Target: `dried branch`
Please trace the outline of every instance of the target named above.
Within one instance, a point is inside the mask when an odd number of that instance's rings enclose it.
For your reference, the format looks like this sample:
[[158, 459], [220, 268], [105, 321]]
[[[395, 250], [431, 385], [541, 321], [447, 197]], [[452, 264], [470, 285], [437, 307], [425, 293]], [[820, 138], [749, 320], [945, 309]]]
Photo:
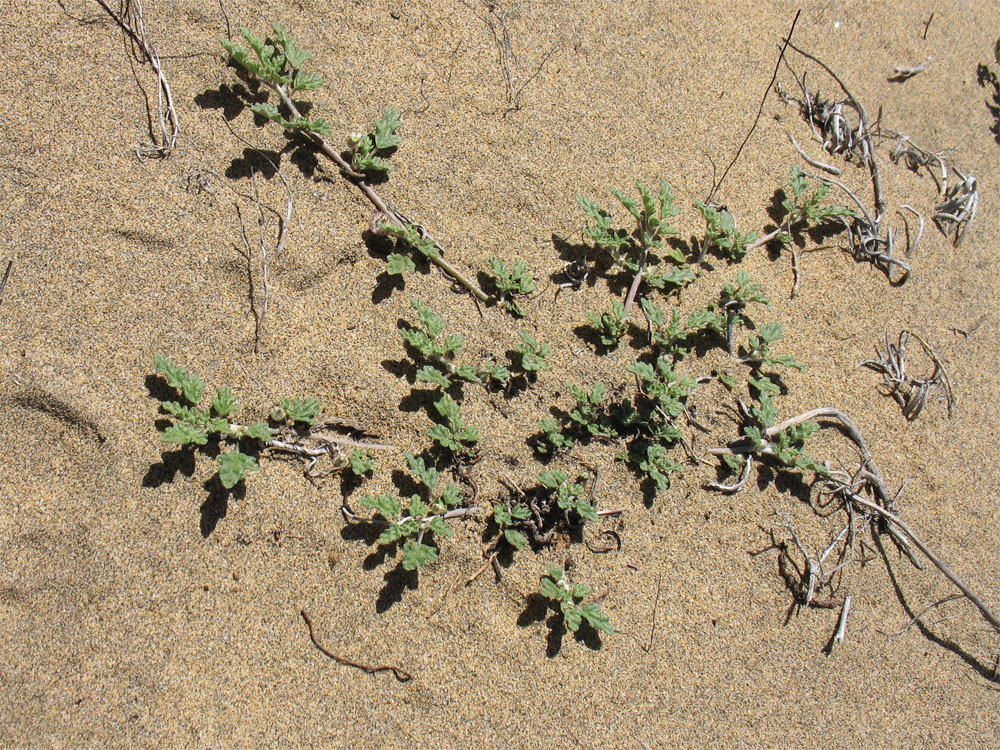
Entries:
[[136, 146], [137, 158], [166, 158], [175, 147], [180, 133], [179, 123], [170, 86], [155, 48], [149, 41], [146, 34], [144, 14], [141, 0], [123, 0], [119, 12], [115, 12], [104, 0], [95, 1], [108, 13], [125, 34], [131, 45], [134, 57], [142, 64], [147, 63], [153, 68], [157, 78], [157, 119], [159, 130], [159, 143], [150, 122], [151, 143]]
[[[896, 344], [891, 343], [887, 331], [885, 335], [885, 352], [881, 351], [876, 345], [876, 359], [866, 360], [858, 364], [881, 373], [889, 395], [893, 397], [901, 407], [905, 418], [910, 421], [915, 420], [923, 409], [931, 392], [937, 390], [940, 398], [946, 401], [949, 416], [951, 416], [954, 398], [950, 382], [942, 361], [933, 348], [920, 336], [908, 330], [902, 330], [899, 335]], [[925, 353], [932, 361], [934, 369], [930, 375], [921, 377], [910, 377], [906, 371], [905, 350], [911, 336], [921, 344]]]

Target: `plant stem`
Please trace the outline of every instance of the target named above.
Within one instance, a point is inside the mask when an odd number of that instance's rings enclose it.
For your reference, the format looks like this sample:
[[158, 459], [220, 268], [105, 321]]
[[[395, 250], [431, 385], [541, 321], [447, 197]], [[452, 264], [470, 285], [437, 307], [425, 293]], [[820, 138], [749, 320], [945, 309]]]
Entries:
[[[391, 221], [405, 227], [410, 223], [386, 202], [365, 179], [365, 175], [357, 171], [319, 134], [309, 131], [302, 131], [322, 153], [335, 163], [344, 177], [361, 190], [374, 207]], [[475, 298], [484, 303], [488, 303], [491, 299], [479, 287], [476, 283], [446, 260], [442, 255], [428, 258], [445, 273], [466, 288]], [[302, 115], [283, 86], [261, 79], [263, 83], [270, 88], [278, 95], [294, 117], [301, 119]]]

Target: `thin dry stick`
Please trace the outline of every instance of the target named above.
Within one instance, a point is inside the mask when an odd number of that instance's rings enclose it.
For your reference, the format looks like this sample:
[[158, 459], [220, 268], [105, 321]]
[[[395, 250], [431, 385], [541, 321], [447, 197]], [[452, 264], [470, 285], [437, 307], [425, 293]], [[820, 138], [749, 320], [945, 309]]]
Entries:
[[656, 613], [661, 591], [661, 584], [662, 574], [659, 574], [657, 578], [657, 588], [651, 618], [651, 625], [648, 643], [640, 646], [644, 652], [649, 653], [652, 648], [656, 625]]
[[712, 200], [731, 169], [738, 159], [757, 126], [761, 117], [768, 96], [777, 78], [778, 71], [784, 58], [786, 49], [789, 44], [801, 12], [800, 8], [796, 13], [791, 26], [785, 38], [771, 79], [768, 84], [762, 97], [754, 122], [734, 156], [719, 179], [713, 186], [704, 203], [711, 204]]
[[13, 260], [10, 260], [7, 265], [5, 272], [3, 276], [2, 281], [0, 281], [0, 305], [2, 305], [3, 297], [4, 290], [10, 276], [12, 269], [13, 264]]
[[146, 35], [144, 15], [141, 0], [124, 0], [120, 13], [114, 12], [104, 0], [95, 1], [110, 15], [130, 40], [134, 50], [138, 49], [141, 54], [135, 54], [140, 62], [148, 62], [157, 76], [157, 117], [161, 139], [158, 144], [150, 126], [152, 142], [148, 144], [142, 144], [136, 147], [137, 158], [166, 158], [175, 147], [180, 133], [179, 123], [170, 86], [155, 48], [149, 42]]
[[996, 632], [1000, 635], [1000, 621], [973, 591], [922, 541], [904, 521], [895, 514], [877, 504], [872, 502], [852, 491], [844, 489], [845, 497], [858, 504], [871, 510], [887, 521], [896, 526], [944, 576], [956, 586], [966, 598], [974, 604]]
[[838, 176], [842, 174], [842, 170], [839, 168], [814, 159], [807, 154], [799, 145], [791, 131], [786, 131], [786, 134], [794, 148], [805, 161], [812, 166], [823, 170], [831, 174]]
[[360, 669], [369, 674], [373, 674], [384, 671], [391, 671], [399, 682], [407, 682], [413, 680], [414, 676], [401, 668], [391, 665], [366, 665], [335, 654], [322, 645], [316, 637], [312, 621], [306, 610], [302, 609], [300, 613], [308, 627], [310, 638], [315, 646], [325, 655], [338, 663]]
[[845, 598], [838, 620], [837, 628], [830, 646], [831, 653], [835, 646], [843, 643], [846, 633], [846, 626], [852, 602], [852, 598], [849, 594]]

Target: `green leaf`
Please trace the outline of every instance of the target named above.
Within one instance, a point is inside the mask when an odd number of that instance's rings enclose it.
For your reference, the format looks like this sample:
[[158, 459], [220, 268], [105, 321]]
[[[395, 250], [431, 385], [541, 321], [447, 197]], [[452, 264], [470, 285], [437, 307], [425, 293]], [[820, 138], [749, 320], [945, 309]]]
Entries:
[[562, 601], [561, 608], [566, 626], [571, 632], [577, 632], [582, 622], [582, 615], [578, 607], [570, 601]]
[[569, 593], [556, 583], [562, 578], [561, 571], [559, 576], [552, 576], [551, 569], [549, 576], [540, 578], [539, 592], [542, 596], [555, 601], [562, 601]]
[[395, 107], [388, 107], [376, 125], [375, 132], [375, 145], [378, 150], [383, 151], [397, 147], [401, 142], [402, 138], [397, 133], [402, 124], [400, 111]]
[[601, 609], [600, 604], [593, 602], [582, 605], [580, 608], [580, 614], [594, 629], [604, 633], [610, 635], [614, 632], [607, 615]]
[[414, 570], [428, 563], [435, 562], [438, 558], [438, 551], [433, 547], [410, 540], [405, 543], [403, 547], [403, 552], [402, 567], [406, 570]]
[[217, 458], [219, 478], [224, 488], [231, 489], [239, 482], [244, 479], [248, 471], [256, 471], [259, 467], [256, 458], [237, 451], [220, 453]]
[[410, 500], [408, 508], [408, 514], [412, 516], [416, 519], [425, 519], [428, 515], [430, 510], [429, 505], [422, 500], [419, 495], [413, 495]]
[[198, 377], [190, 374], [182, 367], [173, 363], [171, 359], [161, 355], [154, 355], [154, 361], [157, 369], [165, 378], [169, 386], [175, 389], [192, 405], [197, 405], [203, 396], [204, 384]]
[[460, 504], [462, 500], [460, 490], [457, 484], [451, 481], [442, 492], [440, 500], [446, 508], [451, 508]]
[[520, 550], [526, 547], [528, 543], [526, 536], [521, 532], [515, 529], [504, 529], [504, 538], [509, 544], [517, 550]]
[[289, 421], [296, 422], [305, 424], [310, 426], [314, 425], [320, 410], [320, 404], [317, 398], [307, 398], [303, 399], [281, 399], [280, 406], [285, 412]]
[[637, 220], [641, 220], [642, 214], [635, 200], [616, 188], [611, 188], [612, 193], [633, 217]]
[[386, 272], [390, 275], [399, 275], [405, 273], [411, 273], [415, 271], [416, 267], [414, 262], [409, 256], [398, 253], [392, 253], [387, 257], [386, 268]]
[[292, 85], [294, 89], [302, 91], [308, 91], [318, 89], [323, 85], [323, 81], [322, 77], [314, 73], [297, 70]]
[[423, 457], [417, 457], [407, 451], [404, 456], [408, 464], [410, 472], [426, 486], [429, 490], [433, 490], [437, 485], [440, 476], [438, 471], [435, 467], [426, 465]]
[[360, 502], [363, 506], [376, 511], [387, 520], [393, 520], [400, 518], [402, 507], [402, 501], [397, 497], [387, 494], [369, 495], [361, 496]]
[[167, 427], [161, 434], [161, 438], [164, 442], [183, 446], [188, 444], [203, 445], [207, 443], [207, 434], [203, 431], [195, 428], [183, 423], [179, 423]]
[[273, 439], [273, 435], [269, 426], [266, 422], [258, 421], [249, 426], [245, 432], [246, 436], [252, 438], [259, 440], [266, 443], [271, 441]]
[[390, 526], [379, 536], [378, 541], [379, 545], [390, 545], [400, 540], [418, 533], [420, 529], [420, 523], [413, 519], [406, 520], [408, 521], [396, 523]]
[[349, 464], [351, 471], [356, 477], [360, 477], [366, 474], [372, 474], [377, 467], [375, 463], [366, 450], [358, 449], [353, 449], [348, 458]]
[[426, 382], [435, 385], [443, 389], [450, 387], [451, 383], [449, 379], [437, 369], [429, 365], [425, 365], [418, 370], [416, 374], [417, 381]]
[[447, 521], [439, 516], [434, 516], [428, 524], [430, 530], [439, 535], [449, 537], [453, 535], [453, 531]]
[[239, 407], [232, 390], [227, 384], [219, 388], [212, 402], [212, 410], [220, 417], [227, 417]]

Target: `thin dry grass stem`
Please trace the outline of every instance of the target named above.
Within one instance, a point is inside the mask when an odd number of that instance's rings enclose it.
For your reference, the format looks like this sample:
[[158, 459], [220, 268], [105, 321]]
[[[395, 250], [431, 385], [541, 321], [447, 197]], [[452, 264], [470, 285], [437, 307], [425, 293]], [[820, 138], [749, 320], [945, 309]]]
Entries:
[[14, 261], [10, 260], [7, 265], [2, 280], [0, 280], [0, 305], [2, 305], [3, 297], [4, 290], [6, 286], [11, 273]]
[[[923, 338], [909, 330], [904, 329], [899, 334], [895, 345], [890, 341], [888, 332], [885, 333], [885, 351], [880, 350], [876, 345], [876, 359], [865, 360], [859, 364], [881, 374], [889, 395], [901, 406], [904, 417], [909, 421], [913, 421], [919, 416], [932, 392], [937, 392], [939, 399], [946, 402], [949, 418], [952, 414], [954, 397], [950, 381], [942, 361], [934, 349]], [[918, 341], [935, 368], [930, 375], [919, 377], [910, 376], [906, 370], [905, 350], [911, 336]]]
[[927, 606], [917, 614], [900, 630], [894, 633], [890, 633], [880, 630], [883, 634], [891, 638], [896, 638], [901, 636], [911, 628], [915, 624], [920, 621], [922, 617], [930, 611], [944, 604], [955, 600], [965, 598], [961, 593], [956, 594], [951, 594]]
[[[243, 255], [247, 259], [248, 269], [248, 287], [251, 309], [255, 319], [254, 353], [259, 354], [270, 303], [270, 286], [269, 275], [271, 258], [276, 259], [283, 254], [288, 231], [294, 211], [294, 199], [289, 183], [277, 165], [268, 157], [257, 149], [249, 146], [271, 165], [282, 184], [286, 194], [284, 210], [280, 212], [265, 204], [261, 198], [257, 181], [257, 172], [251, 169], [251, 184], [253, 192], [253, 199], [258, 211], [258, 238], [257, 242], [263, 298], [259, 310], [256, 303], [257, 299], [254, 280], [253, 250], [247, 235], [245, 222], [237, 203], [236, 208], [240, 223], [240, 231], [244, 249]], [[278, 221], [277, 237], [273, 251], [269, 251], [266, 235], [266, 220], [265, 211], [271, 213]], [[233, 191], [245, 198], [239, 191]]]
[[508, 18], [512, 17], [512, 9], [503, 7], [497, 0], [479, 0], [486, 13], [484, 20], [494, 38], [498, 53], [498, 61], [504, 79], [506, 108], [503, 113], [505, 117], [509, 112], [520, 111], [522, 106], [521, 97], [528, 85], [539, 76], [544, 66], [558, 46], [554, 44], [543, 57], [532, 74], [522, 81], [520, 77], [520, 62], [514, 50], [507, 23]]
[[954, 233], [953, 244], [956, 247], [960, 246], [967, 232], [971, 227], [975, 218], [979, 202], [979, 196], [977, 180], [974, 176], [964, 174], [953, 166], [953, 171], [958, 177], [960, 181], [957, 185], [952, 186], [946, 193], [943, 201], [936, 205], [933, 219], [942, 232], [946, 235]]
[[175, 148], [180, 132], [179, 122], [169, 82], [163, 70], [162, 64], [154, 46], [149, 41], [146, 33], [144, 13], [141, 0], [123, 0], [117, 13], [103, 0], [95, 1], [110, 15], [125, 34], [131, 47], [134, 58], [141, 64], [149, 64], [153, 69], [157, 78], [157, 114], [156, 119], [159, 132], [159, 143], [151, 121], [150, 126], [151, 143], [136, 146], [136, 155], [140, 160], [150, 158], [166, 158]]

